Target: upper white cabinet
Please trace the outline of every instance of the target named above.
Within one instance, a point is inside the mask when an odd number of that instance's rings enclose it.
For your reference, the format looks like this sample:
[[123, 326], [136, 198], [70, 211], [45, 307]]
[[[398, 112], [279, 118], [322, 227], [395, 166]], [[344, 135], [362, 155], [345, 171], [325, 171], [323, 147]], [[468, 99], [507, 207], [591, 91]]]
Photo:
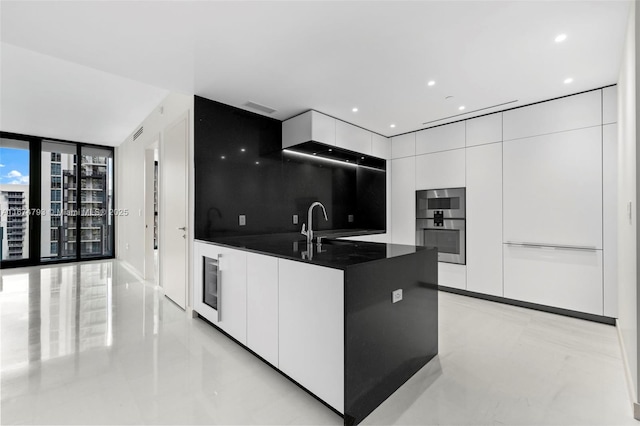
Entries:
[[310, 141], [314, 141], [330, 145], [336, 145], [336, 119], [314, 111], [309, 111], [282, 122], [282, 149]]
[[394, 159], [412, 156], [415, 156], [416, 152], [416, 132], [405, 134], [397, 136], [391, 138], [391, 142], [392, 158]]
[[617, 122], [617, 86], [613, 86], [602, 89], [602, 96], [603, 106], [602, 110], [603, 118], [603, 124], [608, 124]]
[[335, 130], [336, 128], [336, 146], [352, 151], [364, 154], [371, 155], [372, 153], [372, 136], [371, 132], [348, 123], [336, 119]]
[[372, 150], [371, 155], [380, 158], [387, 160], [391, 159], [391, 141], [387, 138], [376, 133], [372, 133]]
[[599, 315], [603, 315], [602, 282], [602, 250], [577, 250], [559, 249], [548, 247], [526, 247], [504, 244], [504, 297], [544, 305]]
[[466, 122], [466, 146], [468, 147], [502, 141], [502, 112], [467, 120]]
[[252, 253], [246, 253], [247, 259], [247, 346], [252, 350], [271, 364], [278, 368], [278, 258]]
[[279, 369], [299, 383], [339, 412], [344, 413], [344, 329], [345, 325], [344, 310], [344, 271], [289, 260], [279, 259], [279, 355]]
[[583, 129], [503, 142], [504, 241], [602, 248], [602, 127], [593, 127]]
[[415, 156], [416, 183], [416, 190], [462, 187], [465, 187], [465, 148], [453, 150]]
[[515, 139], [564, 131], [600, 125], [602, 121], [602, 95], [600, 90], [593, 91], [511, 110], [503, 112], [503, 136], [505, 141]]
[[416, 200], [415, 173], [415, 157], [411, 156], [406, 158], [396, 159], [391, 161], [391, 224], [392, 235], [391, 242], [397, 244], [415, 244], [416, 240], [415, 205]]
[[455, 123], [448, 124], [419, 131], [416, 134], [416, 155], [456, 149], [465, 147], [465, 121]]
[[502, 274], [502, 143], [494, 143], [466, 149], [466, 236], [467, 290], [498, 296], [503, 296]]

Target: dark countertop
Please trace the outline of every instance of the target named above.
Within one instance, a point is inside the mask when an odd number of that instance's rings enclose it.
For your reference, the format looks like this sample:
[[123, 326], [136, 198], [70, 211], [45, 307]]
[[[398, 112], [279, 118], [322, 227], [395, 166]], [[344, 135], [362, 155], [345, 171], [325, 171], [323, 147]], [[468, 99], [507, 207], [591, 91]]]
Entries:
[[427, 249], [427, 247], [393, 244], [329, 239], [323, 239], [320, 247], [315, 243], [308, 249], [305, 237], [297, 233], [288, 233], [251, 236], [223, 237], [214, 239], [210, 241], [196, 240], [205, 243], [210, 243], [278, 257], [293, 260], [339, 269], [345, 269], [356, 265], [384, 260], [395, 257], [409, 255], [418, 251]]

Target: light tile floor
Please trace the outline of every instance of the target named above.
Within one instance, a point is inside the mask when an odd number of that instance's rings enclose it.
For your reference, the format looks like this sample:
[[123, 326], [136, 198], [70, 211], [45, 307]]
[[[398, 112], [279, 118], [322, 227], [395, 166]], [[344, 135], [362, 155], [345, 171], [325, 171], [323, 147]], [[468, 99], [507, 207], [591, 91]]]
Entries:
[[[1, 423], [8, 424], [341, 424], [342, 419], [285, 378], [201, 320], [191, 318], [163, 296], [154, 285], [140, 281], [116, 260], [50, 267], [25, 268], [2, 271], [0, 301]], [[440, 354], [364, 420], [363, 424], [467, 425], [490, 424], [523, 425], [638, 425], [632, 416], [615, 328], [610, 326], [440, 292]]]

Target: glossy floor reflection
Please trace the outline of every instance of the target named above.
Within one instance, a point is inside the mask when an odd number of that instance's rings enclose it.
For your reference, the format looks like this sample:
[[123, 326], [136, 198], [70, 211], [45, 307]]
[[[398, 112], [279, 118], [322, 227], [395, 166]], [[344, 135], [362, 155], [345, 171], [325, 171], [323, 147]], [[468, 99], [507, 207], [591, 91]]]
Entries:
[[[11, 424], [341, 424], [343, 419], [201, 320], [191, 318], [163, 296], [154, 285], [140, 281], [116, 260], [50, 267], [26, 268], [2, 271], [0, 299], [1, 317], [1, 423]], [[363, 424], [635, 424], [628, 401], [616, 333], [612, 327], [449, 294], [440, 293], [440, 354], [366, 419]]]

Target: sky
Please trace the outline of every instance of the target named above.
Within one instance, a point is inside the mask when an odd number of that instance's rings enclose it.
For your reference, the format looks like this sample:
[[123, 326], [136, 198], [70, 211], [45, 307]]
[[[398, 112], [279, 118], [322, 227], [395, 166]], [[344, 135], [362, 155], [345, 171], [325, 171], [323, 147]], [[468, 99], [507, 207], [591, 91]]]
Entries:
[[29, 184], [29, 151], [24, 149], [6, 148], [0, 148], [0, 184]]

